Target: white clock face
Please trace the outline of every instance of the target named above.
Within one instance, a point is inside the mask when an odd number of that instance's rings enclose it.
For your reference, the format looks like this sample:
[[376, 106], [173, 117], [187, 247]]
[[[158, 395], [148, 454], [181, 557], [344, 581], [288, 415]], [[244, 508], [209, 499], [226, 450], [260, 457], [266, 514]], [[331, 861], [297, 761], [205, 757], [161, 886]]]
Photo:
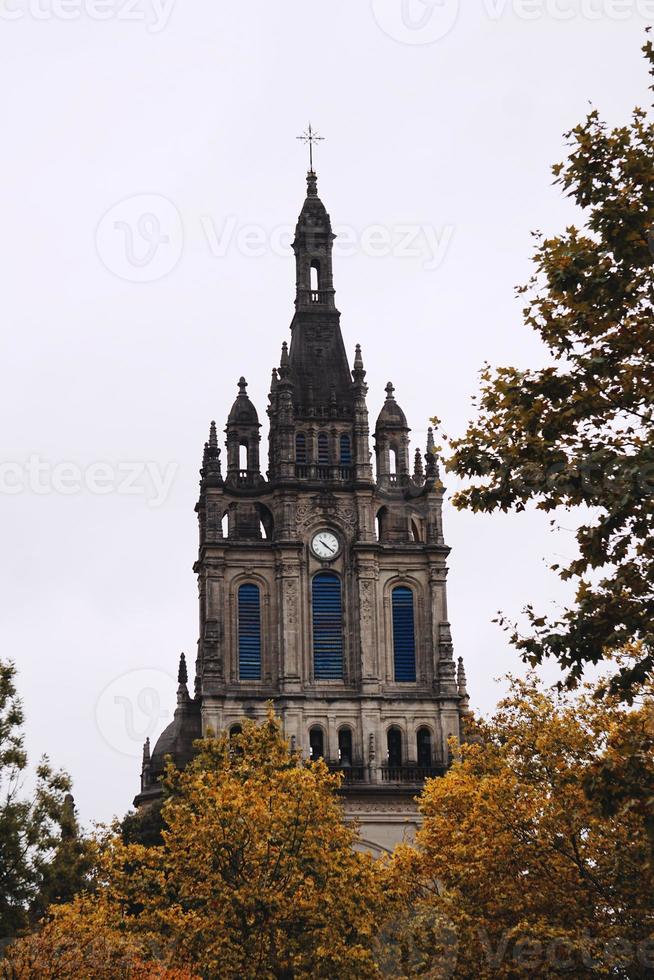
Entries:
[[320, 531], [314, 535], [311, 544], [312, 549], [317, 558], [324, 560], [330, 560], [336, 557], [340, 550], [339, 538], [332, 531]]

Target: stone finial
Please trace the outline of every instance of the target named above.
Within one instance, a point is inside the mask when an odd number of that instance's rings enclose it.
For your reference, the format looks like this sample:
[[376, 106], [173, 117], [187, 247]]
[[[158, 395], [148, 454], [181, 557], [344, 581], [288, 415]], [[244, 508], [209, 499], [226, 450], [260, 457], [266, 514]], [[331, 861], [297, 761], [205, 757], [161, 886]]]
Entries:
[[143, 767], [149, 766], [151, 758], [150, 743], [149, 737], [147, 737], [144, 743], [143, 748], [143, 758], [142, 756]]
[[317, 184], [317, 173], [312, 169], [307, 172], [307, 197], [318, 197]]
[[386, 401], [394, 401], [394, 394], [395, 388], [390, 380], [387, 384], [385, 389], [386, 393]]
[[216, 424], [215, 420], [212, 420], [210, 424], [210, 431], [209, 440], [208, 444], [210, 449], [217, 449], [218, 447]]
[[178, 684], [182, 685], [186, 685], [188, 681], [188, 675], [185, 655], [183, 652], [180, 654], [180, 658], [178, 672]]
[[247, 396], [247, 389], [248, 385], [246, 380], [242, 375], [238, 382], [239, 394], [243, 396]]
[[273, 368], [272, 372], [270, 390], [271, 394], [275, 392], [278, 386], [278, 380], [277, 369]]
[[424, 472], [421, 453], [420, 450], [416, 450], [415, 456], [414, 467], [414, 479], [417, 481], [422, 481], [424, 477]]
[[375, 742], [375, 735], [371, 732], [368, 738], [368, 758], [370, 763], [374, 762], [376, 757]]

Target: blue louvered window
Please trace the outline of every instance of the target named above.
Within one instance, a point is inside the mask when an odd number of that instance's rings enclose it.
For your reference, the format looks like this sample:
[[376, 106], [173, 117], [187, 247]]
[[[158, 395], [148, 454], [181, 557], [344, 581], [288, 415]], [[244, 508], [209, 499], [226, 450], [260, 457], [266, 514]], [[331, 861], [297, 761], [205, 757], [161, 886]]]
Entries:
[[396, 682], [411, 682], [416, 680], [415, 628], [414, 619], [414, 599], [412, 591], [405, 587], [398, 587], [393, 590], [392, 598], [394, 664], [394, 676]]
[[318, 433], [318, 466], [325, 466], [329, 465], [329, 443], [328, 436], [325, 432]]
[[341, 679], [343, 674], [343, 632], [341, 582], [337, 575], [330, 573], [320, 573], [314, 577], [312, 587], [314, 675], [316, 679]]
[[347, 435], [341, 435], [340, 440], [340, 462], [342, 466], [350, 466], [352, 462], [351, 445], [350, 437]]
[[243, 584], [238, 591], [238, 634], [239, 676], [240, 680], [261, 680], [261, 624], [260, 591], [257, 585], [251, 584]]

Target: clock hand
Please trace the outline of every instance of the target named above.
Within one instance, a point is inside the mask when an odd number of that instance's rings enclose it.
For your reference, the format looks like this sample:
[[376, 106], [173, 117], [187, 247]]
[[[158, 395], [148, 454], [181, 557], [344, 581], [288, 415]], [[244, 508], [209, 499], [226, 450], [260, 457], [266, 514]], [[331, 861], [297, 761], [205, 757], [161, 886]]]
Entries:
[[333, 554], [335, 553], [335, 549], [330, 547], [329, 546], [326, 542], [323, 541], [324, 548], [325, 546], [329, 552]]

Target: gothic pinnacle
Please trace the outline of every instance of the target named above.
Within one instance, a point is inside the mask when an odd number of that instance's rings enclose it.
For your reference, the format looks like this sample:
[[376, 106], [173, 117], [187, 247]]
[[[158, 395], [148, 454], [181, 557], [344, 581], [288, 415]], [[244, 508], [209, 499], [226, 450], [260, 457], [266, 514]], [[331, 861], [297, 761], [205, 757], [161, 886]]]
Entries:
[[210, 449], [217, 449], [218, 447], [216, 424], [215, 420], [212, 420], [210, 424], [210, 432], [208, 445]]
[[433, 428], [429, 427], [428, 431], [427, 446], [427, 451], [425, 456], [426, 466], [426, 475], [431, 478], [438, 477], [439, 474], [437, 456], [434, 438]]
[[467, 680], [465, 670], [463, 657], [458, 657], [457, 684], [459, 695], [464, 698], [468, 698], [467, 685]]
[[355, 351], [354, 367], [352, 375], [355, 382], [361, 382], [365, 379], [366, 373], [362, 356], [361, 345], [357, 343]]
[[424, 472], [422, 458], [420, 450], [416, 450], [415, 456], [414, 471], [414, 478], [421, 481], [424, 476]]
[[185, 655], [182, 651], [180, 657], [178, 673], [178, 684], [182, 685], [186, 685], [188, 681], [188, 676]]
[[290, 370], [290, 362], [287, 343], [284, 340], [282, 347], [279, 370], [278, 372], [280, 381], [284, 382], [288, 381]]
[[148, 736], [144, 742], [143, 749], [143, 756], [142, 761], [144, 767], [150, 764], [150, 740]]

